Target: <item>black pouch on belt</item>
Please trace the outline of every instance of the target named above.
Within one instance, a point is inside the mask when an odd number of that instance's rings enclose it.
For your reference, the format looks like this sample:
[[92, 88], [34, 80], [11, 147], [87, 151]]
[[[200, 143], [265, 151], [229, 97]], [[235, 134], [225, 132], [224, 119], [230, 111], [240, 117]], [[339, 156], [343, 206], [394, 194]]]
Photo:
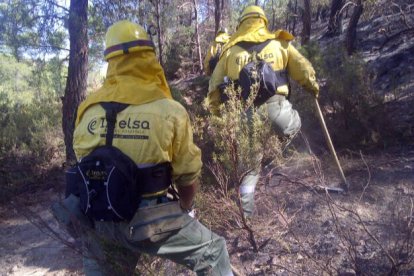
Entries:
[[126, 231], [125, 235], [133, 242], [140, 242], [148, 239], [152, 242], [158, 242], [166, 239], [178, 231], [194, 219], [181, 209], [178, 201], [173, 201], [167, 203], [154, 205], [149, 207], [139, 208], [125, 230]]

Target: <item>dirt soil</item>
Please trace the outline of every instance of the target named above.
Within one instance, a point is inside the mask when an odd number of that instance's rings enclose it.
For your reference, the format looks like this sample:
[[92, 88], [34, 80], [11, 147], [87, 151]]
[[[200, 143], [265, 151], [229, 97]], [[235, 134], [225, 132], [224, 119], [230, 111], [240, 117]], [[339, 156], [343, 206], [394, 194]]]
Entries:
[[[362, 154], [348, 151], [339, 153], [350, 187], [349, 193], [326, 193], [319, 185], [338, 186], [340, 179], [329, 155], [322, 156], [319, 161], [307, 153], [291, 155], [289, 161], [282, 167], [266, 170], [257, 194], [257, 215], [251, 222], [260, 252], [254, 252], [246, 232], [236, 223], [225, 229], [216, 226], [215, 230], [226, 238], [233, 265], [244, 275], [385, 275], [391, 272], [393, 266], [400, 269], [400, 275], [414, 275], [413, 253], [414, 249], [413, 223], [414, 201], [414, 146], [372, 153]], [[12, 205], [0, 207], [0, 275], [83, 275], [81, 268], [82, 264], [81, 256], [72, 248], [79, 248], [78, 244], [59, 228], [48, 209], [51, 203], [57, 199], [61, 193], [54, 188], [37, 192], [29, 197], [25, 195], [13, 200]], [[157, 261], [158, 265], [175, 266]], [[320, 173], [324, 175], [325, 183], [321, 182]], [[193, 275], [181, 271], [181, 275]], [[56, 234], [61, 238], [56, 240]]]
[[276, 169], [263, 179], [257, 198], [257, 217], [252, 220], [251, 224], [256, 234], [259, 252], [254, 253], [248, 240], [246, 231], [238, 231], [228, 232], [227, 240], [229, 244], [233, 264], [239, 267], [247, 275], [414, 275], [413, 251], [414, 247], [413, 233], [414, 159], [414, 147], [362, 155], [351, 152], [340, 154], [350, 188], [348, 193], [327, 192], [319, 186], [338, 187], [341, 181], [330, 155], [322, 156], [321, 162], [309, 155], [292, 156], [288, 164]]
[[[59, 228], [57, 223], [50, 212], [49, 208], [52, 202], [58, 199], [58, 194], [56, 190], [51, 189], [43, 191], [38, 191], [30, 196], [22, 196], [13, 200], [8, 206], [0, 206], [0, 275], [35, 275], [39, 276], [48, 275], [64, 276], [62, 275], [82, 275], [81, 270], [82, 261], [80, 255], [72, 249], [75, 245], [75, 241]], [[57, 239], [51, 230], [61, 236], [62, 240]], [[68, 245], [74, 245], [69, 247], [65, 245], [62, 241], [66, 241]]]

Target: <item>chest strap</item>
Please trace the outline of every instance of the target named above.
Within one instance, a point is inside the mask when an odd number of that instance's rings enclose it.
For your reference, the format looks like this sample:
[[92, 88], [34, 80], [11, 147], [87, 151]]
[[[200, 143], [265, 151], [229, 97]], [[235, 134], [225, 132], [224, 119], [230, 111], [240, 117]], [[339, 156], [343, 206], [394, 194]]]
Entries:
[[105, 136], [106, 138], [106, 145], [111, 146], [113, 141], [114, 132], [116, 121], [117, 114], [124, 110], [124, 109], [128, 107], [128, 104], [119, 103], [115, 102], [100, 102], [101, 106], [105, 109], [106, 115], [107, 127], [107, 131]]

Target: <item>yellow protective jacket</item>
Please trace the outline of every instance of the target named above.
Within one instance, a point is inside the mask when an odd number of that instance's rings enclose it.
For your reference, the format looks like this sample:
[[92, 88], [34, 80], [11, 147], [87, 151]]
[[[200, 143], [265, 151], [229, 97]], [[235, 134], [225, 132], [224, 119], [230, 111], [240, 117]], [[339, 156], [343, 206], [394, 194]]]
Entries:
[[[240, 70], [249, 62], [251, 54], [241, 47], [236, 44], [241, 41], [256, 42], [262, 42], [273, 39], [258, 55], [272, 66], [273, 70], [277, 71], [282, 70], [287, 70], [289, 76], [310, 92], [318, 95], [319, 87], [315, 76], [315, 72], [309, 61], [294, 48], [289, 42], [294, 37], [286, 31], [279, 30], [274, 33], [269, 32], [262, 19], [258, 18], [248, 18], [242, 22], [237, 31], [224, 47], [221, 57], [214, 71], [209, 84], [209, 92], [207, 98], [210, 109], [213, 114], [218, 114], [218, 110], [220, 103], [220, 92], [217, 87], [224, 81], [225, 76], [232, 80], [238, 80]], [[288, 95], [288, 88], [286, 84], [278, 87], [276, 93], [284, 95]]]
[[113, 144], [137, 163], [138, 167], [144, 167], [166, 162], [170, 162], [172, 166], [173, 181], [178, 185], [190, 185], [199, 175], [202, 167], [200, 150], [193, 142], [193, 135], [188, 114], [183, 106], [172, 99], [163, 71], [152, 51], [136, 52], [109, 59], [107, 77], [102, 88], [92, 94], [79, 106], [74, 135], [74, 149], [78, 160], [90, 153], [94, 148], [104, 145], [106, 129], [105, 111], [99, 103], [111, 101], [130, 104], [127, 108], [118, 114], [114, 135]]
[[227, 33], [220, 33], [215, 39], [211, 45], [210, 46], [204, 60], [204, 68], [206, 75], [210, 76], [211, 75], [213, 70], [210, 67], [209, 63], [211, 58], [217, 55], [223, 48], [225, 44], [229, 41], [230, 37]]

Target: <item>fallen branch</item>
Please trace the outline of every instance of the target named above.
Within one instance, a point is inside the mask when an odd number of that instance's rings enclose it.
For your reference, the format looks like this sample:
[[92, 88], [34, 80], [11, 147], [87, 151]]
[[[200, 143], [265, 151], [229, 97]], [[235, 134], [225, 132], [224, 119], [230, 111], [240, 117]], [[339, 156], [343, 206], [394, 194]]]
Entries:
[[390, 36], [387, 36], [387, 39], [383, 42], [379, 48], [377, 48], [378, 51], [383, 49], [386, 44], [392, 40], [397, 38], [401, 35], [407, 33], [413, 32], [414, 30], [414, 28], [409, 28], [402, 30]]
[[370, 184], [371, 178], [371, 173], [368, 165], [364, 158], [364, 157], [361, 151], [360, 150], [360, 155], [363, 162], [366, 168], [368, 173], [368, 177], [366, 185], [365, 185], [361, 194], [359, 198], [359, 203], [362, 199], [363, 195], [364, 195], [366, 190]]

